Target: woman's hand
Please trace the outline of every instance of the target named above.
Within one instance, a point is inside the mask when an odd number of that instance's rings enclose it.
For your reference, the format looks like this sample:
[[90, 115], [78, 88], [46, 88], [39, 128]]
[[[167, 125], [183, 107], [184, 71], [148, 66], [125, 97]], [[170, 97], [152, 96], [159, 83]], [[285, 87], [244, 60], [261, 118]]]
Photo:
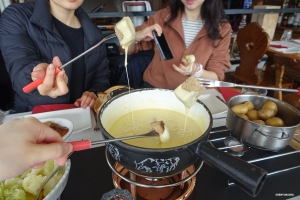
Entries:
[[162, 29], [160, 25], [159, 24], [155, 24], [150, 26], [149, 26], [145, 28], [144, 29], [137, 32], [136, 33], [135, 40], [136, 42], [145, 41], [150, 41], [154, 39], [152, 32], [154, 29], [157, 33], [159, 37], [162, 33]]
[[78, 98], [74, 104], [75, 106], [84, 108], [84, 109], [88, 107], [93, 107], [96, 100], [96, 97], [94, 93], [92, 92], [85, 91], [82, 95], [82, 96], [79, 100]]
[[10, 178], [12, 178], [23, 173], [27, 170], [33, 168], [40, 167], [48, 160], [56, 160], [59, 165], [64, 165], [67, 160], [67, 156], [72, 150], [72, 145], [64, 142], [61, 136], [55, 131], [42, 123], [35, 118], [31, 117], [20, 119], [14, 119], [0, 126], [0, 158], [1, 162], [0, 167], [0, 181]]
[[178, 66], [174, 64], [173, 63], [173, 67], [176, 71], [185, 76], [191, 75], [195, 72], [196, 68], [196, 67], [195, 63], [189, 64], [185, 58], [183, 58], [182, 57], [181, 62]]
[[42, 63], [36, 66], [33, 71], [31, 75], [33, 80], [40, 79], [44, 79], [43, 83], [37, 87], [38, 90], [41, 95], [45, 96], [49, 96], [53, 98], [56, 98], [57, 96], [61, 96], [67, 93], [68, 93], [68, 89], [67, 85], [68, 81], [68, 78], [63, 70], [56, 75], [55, 74], [55, 69], [56, 67], [60, 67], [62, 64], [58, 57], [54, 57], [52, 63], [53, 61], [53, 63], [49, 65], [45, 63]]

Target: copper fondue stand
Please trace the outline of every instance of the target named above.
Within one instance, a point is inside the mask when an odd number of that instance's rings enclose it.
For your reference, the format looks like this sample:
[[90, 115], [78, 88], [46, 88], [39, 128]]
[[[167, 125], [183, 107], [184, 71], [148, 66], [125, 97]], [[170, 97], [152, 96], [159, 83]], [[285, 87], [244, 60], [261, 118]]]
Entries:
[[194, 165], [192, 165], [180, 173], [165, 177], [154, 177], [141, 175], [133, 172], [129, 170], [114, 160], [110, 155], [106, 148], [105, 153], [106, 161], [113, 172], [112, 177], [115, 188], [128, 190], [136, 200], [143, 200], [147, 199], [156, 200], [164, 199], [181, 200], [189, 200], [193, 199], [194, 195], [193, 191], [196, 183], [196, 175], [199, 171], [203, 165], [203, 161], [199, 162], [199, 163], [196, 169]]

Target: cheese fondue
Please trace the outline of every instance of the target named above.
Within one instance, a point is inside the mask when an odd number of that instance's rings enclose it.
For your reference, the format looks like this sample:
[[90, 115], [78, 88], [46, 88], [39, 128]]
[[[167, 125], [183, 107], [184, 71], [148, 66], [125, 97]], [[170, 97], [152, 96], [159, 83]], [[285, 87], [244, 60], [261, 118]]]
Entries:
[[[135, 39], [135, 29], [133, 24], [130, 18], [128, 17], [124, 17], [116, 24], [115, 29], [115, 31], [120, 43], [120, 44], [125, 51], [125, 59], [124, 64], [126, 72], [128, 84], [129, 94], [130, 92], [130, 84], [128, 74], [127, 66], [128, 48]], [[133, 111], [132, 113], [131, 111], [132, 118], [133, 124], [134, 122]]]
[[119, 40], [120, 44], [125, 51], [125, 66], [127, 66], [127, 60], [128, 48], [130, 45], [135, 39], [135, 29], [133, 24], [130, 18], [128, 17], [124, 17], [116, 24], [115, 28], [116, 34]]
[[204, 90], [205, 92], [205, 87], [204, 87], [199, 84], [194, 76], [192, 76], [189, 78], [180, 85], [174, 90], [175, 96], [184, 104], [186, 111], [186, 118], [184, 126], [184, 130], [185, 132], [188, 113], [191, 107], [196, 103], [197, 99]]
[[162, 109], [143, 109], [135, 111], [135, 123], [132, 122], [130, 113], [125, 114], [117, 119], [112, 123], [111, 127], [108, 128], [108, 132], [115, 138], [128, 136], [137, 135], [149, 132], [151, 129], [149, 123], [155, 121], [163, 121], [168, 129], [170, 136], [169, 140], [165, 143], [161, 143], [159, 137], [143, 138], [123, 141], [127, 143], [131, 145], [146, 148], [169, 148], [183, 145], [193, 141], [198, 138], [203, 134], [205, 130], [202, 130], [201, 127], [206, 127], [203, 117], [198, 121], [196, 122], [188, 116], [187, 122], [188, 126], [184, 132], [183, 128], [185, 119], [185, 115], [181, 113], [175, 111]]

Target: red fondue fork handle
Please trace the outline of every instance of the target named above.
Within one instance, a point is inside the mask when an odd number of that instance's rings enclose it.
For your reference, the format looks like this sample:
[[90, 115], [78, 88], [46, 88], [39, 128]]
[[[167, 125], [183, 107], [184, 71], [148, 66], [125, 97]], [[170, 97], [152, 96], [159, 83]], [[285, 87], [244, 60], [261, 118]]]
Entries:
[[90, 149], [92, 145], [90, 140], [84, 140], [80, 141], [68, 142], [68, 143], [72, 144], [73, 148], [73, 151], [79, 151], [83, 150]]
[[[100, 44], [109, 39], [116, 37], [116, 34], [111, 34], [105, 37], [99, 42], [90, 48], [74, 58], [68, 62], [61, 66], [56, 68], [55, 71], [56, 76], [61, 70], [62, 69], [66, 66], [75, 61], [81, 57], [94, 49], [100, 45]], [[42, 84], [44, 79], [38, 79], [24, 87], [23, 90], [26, 94], [27, 93], [34, 89], [39, 85]]]
[[[36, 80], [32, 82], [24, 87], [23, 86], [23, 91], [26, 93], [28, 93], [32, 90], [36, 88], [41, 84], [43, 83], [44, 79], [36, 79]], [[57, 75], [61, 70], [61, 68], [60, 67], [56, 67], [55, 70], [55, 75]]]

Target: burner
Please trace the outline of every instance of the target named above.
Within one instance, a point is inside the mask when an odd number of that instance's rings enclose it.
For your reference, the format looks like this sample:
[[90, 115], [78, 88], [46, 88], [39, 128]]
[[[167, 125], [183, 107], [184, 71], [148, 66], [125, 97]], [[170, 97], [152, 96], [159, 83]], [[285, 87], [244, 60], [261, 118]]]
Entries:
[[230, 147], [227, 150], [230, 155], [231, 153], [231, 155], [240, 157], [240, 156], [244, 155], [244, 151], [245, 153], [248, 149], [244, 144], [233, 137], [231, 136], [227, 136], [224, 141], [224, 144], [228, 147]]
[[132, 179], [134, 175], [134, 178], [137, 183], [149, 185], [146, 187], [136, 186], [128, 182], [113, 172], [113, 175], [112, 175], [114, 186], [119, 189], [125, 189], [131, 192], [136, 199], [137, 200], [184, 200], [193, 199], [194, 194], [193, 190], [195, 186], [196, 180], [196, 176], [194, 176], [190, 179], [183, 183], [179, 185], [172, 187], [152, 188], [151, 186], [155, 187], [159, 187], [161, 185], [165, 185], [179, 182], [181, 180], [191, 175], [196, 171], [194, 165], [189, 167], [182, 173], [163, 179], [159, 179], [156, 181], [152, 181], [152, 179], [145, 178], [137, 175], [135, 175], [123, 166], [117, 162], [116, 162], [114, 166], [115, 170], [123, 176]]

